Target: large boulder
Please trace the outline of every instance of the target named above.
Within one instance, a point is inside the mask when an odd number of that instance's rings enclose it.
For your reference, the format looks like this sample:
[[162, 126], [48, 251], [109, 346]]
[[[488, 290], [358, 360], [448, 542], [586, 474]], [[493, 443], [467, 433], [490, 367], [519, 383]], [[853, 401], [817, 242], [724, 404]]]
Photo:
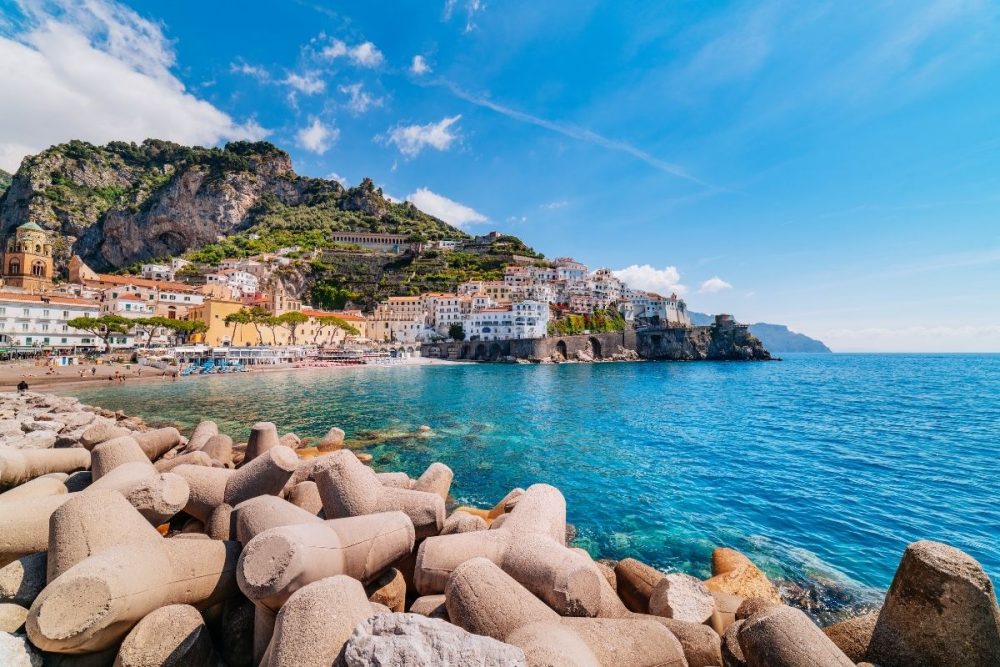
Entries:
[[521, 649], [485, 636], [475, 635], [445, 621], [416, 614], [393, 613], [373, 616], [358, 625], [345, 646], [344, 661], [348, 667], [367, 667], [374, 664], [383, 667], [407, 667], [413, 665], [474, 665], [488, 667], [525, 666], [525, 658]]
[[715, 609], [715, 600], [703, 581], [692, 576], [681, 573], [673, 573], [665, 576], [654, 588], [649, 599], [649, 614], [696, 623], [704, 623], [710, 619]]
[[745, 598], [759, 597], [781, 603], [781, 598], [777, 590], [762, 571], [742, 553], [729, 548], [717, 548], [712, 555], [712, 567], [713, 577], [705, 582], [710, 591], [725, 593]]
[[874, 628], [867, 656], [868, 660], [883, 667], [902, 667], [906, 665], [922, 665], [928, 667], [981, 667], [1000, 665], [1000, 611], [992, 583], [976, 560], [959, 550], [944, 544], [928, 541], [919, 541], [907, 546]]
[[7, 667], [42, 667], [42, 658], [23, 635], [16, 635], [0, 632], [0, 665]]

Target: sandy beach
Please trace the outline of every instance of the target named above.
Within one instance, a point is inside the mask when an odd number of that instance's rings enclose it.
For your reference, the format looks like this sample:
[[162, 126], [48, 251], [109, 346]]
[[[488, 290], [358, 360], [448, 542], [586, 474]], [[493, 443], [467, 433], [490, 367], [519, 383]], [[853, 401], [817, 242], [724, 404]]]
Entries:
[[[135, 364], [105, 362], [98, 364], [89, 363], [80, 365], [50, 368], [39, 361], [26, 360], [0, 364], [0, 390], [12, 390], [22, 380], [27, 382], [31, 390], [46, 388], [118, 383], [186, 382], [213, 376], [198, 374], [174, 378], [171, 372], [152, 367]], [[376, 364], [360, 366], [328, 366], [300, 363], [249, 367], [252, 374], [295, 370], [312, 371], [324, 370], [335, 372], [353, 368], [377, 368], [382, 366]], [[406, 366], [460, 363], [444, 360], [419, 357], [395, 360], [392, 366]]]

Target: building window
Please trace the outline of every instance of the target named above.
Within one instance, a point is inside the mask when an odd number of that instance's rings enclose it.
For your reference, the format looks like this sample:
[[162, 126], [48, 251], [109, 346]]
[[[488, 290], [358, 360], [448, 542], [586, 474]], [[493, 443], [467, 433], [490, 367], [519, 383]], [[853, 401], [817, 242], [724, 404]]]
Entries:
[[29, 308], [23, 308], [22, 311], [22, 315], [23, 317], [27, 317], [30, 315], [30, 311]]

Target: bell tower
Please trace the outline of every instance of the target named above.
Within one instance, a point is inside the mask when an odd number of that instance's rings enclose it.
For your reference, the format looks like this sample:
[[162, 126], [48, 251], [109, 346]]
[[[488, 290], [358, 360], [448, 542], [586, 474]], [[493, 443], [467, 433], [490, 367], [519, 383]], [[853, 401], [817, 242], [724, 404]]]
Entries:
[[31, 291], [45, 291], [52, 286], [53, 272], [53, 248], [47, 233], [35, 223], [29, 221], [16, 229], [13, 237], [8, 239], [7, 246], [2, 258], [2, 273], [6, 285]]

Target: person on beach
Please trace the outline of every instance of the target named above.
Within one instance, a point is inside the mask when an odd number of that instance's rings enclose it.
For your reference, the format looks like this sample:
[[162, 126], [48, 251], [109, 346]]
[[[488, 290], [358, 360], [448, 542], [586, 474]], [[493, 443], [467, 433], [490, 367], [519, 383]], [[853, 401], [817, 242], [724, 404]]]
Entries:
[[92, 376], [95, 376], [96, 374], [96, 364], [93, 368], [92, 366], [91, 372]]
[[17, 390], [19, 394], [24, 394], [29, 390], [29, 386], [27, 382], [22, 379], [17, 386]]

